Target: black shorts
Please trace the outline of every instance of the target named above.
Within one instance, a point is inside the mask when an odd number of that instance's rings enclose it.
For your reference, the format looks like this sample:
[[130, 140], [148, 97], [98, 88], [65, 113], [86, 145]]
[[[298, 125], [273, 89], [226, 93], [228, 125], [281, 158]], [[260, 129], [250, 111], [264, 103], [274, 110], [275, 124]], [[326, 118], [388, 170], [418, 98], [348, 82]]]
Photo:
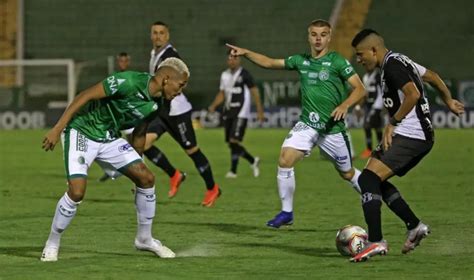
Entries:
[[381, 161], [393, 171], [395, 175], [402, 177], [410, 170], [418, 164], [422, 158], [428, 154], [432, 148], [434, 143], [433, 141], [429, 141], [418, 139], [414, 139], [399, 135], [395, 135], [392, 139], [392, 143], [390, 147], [387, 151], [383, 151], [382, 144], [377, 147], [372, 154], [372, 157], [376, 158]]
[[155, 133], [160, 137], [163, 133], [168, 132], [180, 145], [184, 149], [190, 149], [196, 146], [197, 144], [195, 133], [192, 124], [191, 115], [191, 111], [180, 115], [174, 116], [169, 116], [165, 117], [161, 116], [157, 117], [149, 124], [148, 128], [147, 133]]
[[367, 129], [380, 129], [383, 127], [382, 114], [382, 110], [380, 109], [374, 109], [370, 110], [367, 110], [368, 113], [366, 115], [364, 119], [364, 128]]
[[243, 118], [233, 117], [225, 117], [224, 119], [225, 135], [225, 141], [228, 142], [230, 138], [237, 139], [235, 140], [242, 141], [244, 136], [247, 124], [247, 119]]

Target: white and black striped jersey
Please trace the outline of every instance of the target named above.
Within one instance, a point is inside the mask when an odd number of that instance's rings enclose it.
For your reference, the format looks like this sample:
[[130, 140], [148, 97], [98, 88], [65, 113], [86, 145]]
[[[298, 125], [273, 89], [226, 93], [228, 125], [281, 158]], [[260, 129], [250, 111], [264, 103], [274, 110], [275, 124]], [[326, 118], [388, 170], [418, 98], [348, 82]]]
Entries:
[[372, 109], [381, 110], [383, 107], [383, 93], [381, 85], [380, 69], [376, 68], [371, 72], [364, 73], [363, 81], [365, 88], [367, 92], [367, 96], [365, 104], [367, 109], [371, 110]]
[[225, 97], [224, 106], [224, 115], [230, 117], [249, 118], [250, 116], [251, 99], [250, 88], [254, 87], [255, 85], [253, 78], [247, 70], [241, 67], [233, 72], [229, 69], [222, 72], [220, 82], [220, 88], [224, 93]]
[[[190, 111], [192, 107], [191, 103], [187, 99], [183, 92], [181, 93], [172, 100], [173, 101], [163, 100], [165, 109], [170, 111], [166, 113], [171, 116], [175, 116], [183, 114]], [[149, 73], [154, 75], [160, 63], [167, 58], [172, 57], [180, 58], [180, 57], [177, 51], [171, 44], [167, 44], [159, 53], [154, 48], [151, 52], [151, 56], [149, 66]]]
[[426, 140], [433, 140], [433, 129], [431, 121], [430, 110], [423, 84], [422, 76], [426, 73], [426, 68], [414, 62], [409, 58], [402, 54], [390, 51], [385, 55], [381, 70], [381, 80], [383, 92], [383, 102], [388, 111], [390, 118], [398, 111], [400, 106], [404, 99], [404, 95], [402, 91], [403, 86], [409, 82], [413, 82], [420, 93], [420, 98], [415, 106], [396, 127], [394, 133], [411, 138]]

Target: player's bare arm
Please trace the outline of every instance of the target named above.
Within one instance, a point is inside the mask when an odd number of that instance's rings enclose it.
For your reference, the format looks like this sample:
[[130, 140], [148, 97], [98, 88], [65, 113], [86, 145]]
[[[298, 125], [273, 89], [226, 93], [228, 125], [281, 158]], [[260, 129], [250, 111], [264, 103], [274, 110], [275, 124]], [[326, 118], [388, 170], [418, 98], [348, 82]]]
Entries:
[[284, 69], [285, 65], [284, 59], [274, 59], [269, 57], [262, 54], [257, 53], [250, 50], [238, 47], [230, 44], [225, 45], [231, 49], [231, 55], [238, 56], [243, 56], [245, 57], [254, 63], [264, 68], [277, 69]]
[[260, 96], [259, 92], [258, 87], [254, 86], [255, 87], [250, 88], [251, 95], [252, 95], [254, 100], [257, 112], [257, 119], [259, 122], [263, 122], [264, 120], [264, 112], [263, 107], [261, 103]]
[[136, 150], [139, 155], [142, 156], [144, 151], [146, 140], [146, 134], [148, 126], [148, 122], [143, 122], [143, 123], [135, 127], [135, 128], [132, 135], [131, 142], [132, 147]]
[[401, 121], [415, 106], [421, 96], [419, 91], [416, 86], [413, 82], [408, 82], [402, 87], [402, 91], [405, 97], [398, 110], [393, 116], [391, 120], [387, 125], [384, 130], [382, 141], [384, 149], [385, 151], [390, 147], [392, 142], [392, 138], [395, 127], [392, 123], [397, 123]]
[[364, 85], [357, 74], [353, 74], [348, 80], [349, 84], [350, 84], [353, 90], [351, 92], [349, 96], [345, 101], [335, 108], [331, 114], [332, 117], [337, 121], [346, 117], [349, 108], [354, 105], [359, 103], [363, 99], [366, 94]]
[[221, 104], [223, 103], [225, 98], [224, 91], [220, 90], [217, 94], [214, 100], [210, 106], [208, 107], [208, 111], [211, 113], [215, 112], [216, 108]]
[[438, 74], [432, 70], [426, 69], [425, 73], [422, 77], [424, 81], [429, 83], [435, 87], [438, 91], [443, 101], [447, 106], [450, 110], [450, 111], [459, 116], [464, 113], [464, 104], [455, 99], [453, 99], [449, 90], [444, 82]]
[[97, 100], [106, 97], [106, 95], [102, 83], [99, 83], [83, 91], [78, 95], [72, 101], [56, 124], [45, 136], [42, 147], [45, 151], [54, 150], [55, 146], [59, 140], [59, 137], [62, 131], [70, 121], [75, 114], [87, 103], [92, 100]]

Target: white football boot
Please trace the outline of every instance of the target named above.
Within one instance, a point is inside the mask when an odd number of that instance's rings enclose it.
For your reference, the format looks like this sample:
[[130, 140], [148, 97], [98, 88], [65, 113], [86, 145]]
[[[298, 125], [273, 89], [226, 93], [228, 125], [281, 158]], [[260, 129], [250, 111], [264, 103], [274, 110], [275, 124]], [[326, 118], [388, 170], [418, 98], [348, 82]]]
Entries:
[[150, 251], [154, 253], [161, 258], [175, 258], [175, 253], [167, 247], [163, 245], [160, 241], [156, 239], [152, 239], [152, 240], [150, 244], [142, 243], [137, 239], [135, 239], [135, 248], [139, 250]]
[[233, 179], [237, 178], [237, 174], [231, 171], [229, 171], [225, 176], [225, 178]]
[[254, 159], [254, 163], [251, 165], [251, 169], [252, 167], [254, 177], [259, 177], [260, 172], [259, 167], [260, 159], [259, 157], [255, 157]]
[[54, 262], [58, 260], [58, 254], [59, 248], [56, 247], [46, 246], [43, 250], [40, 260], [44, 262]]
[[407, 232], [407, 238], [402, 248], [402, 253], [405, 254], [415, 249], [420, 243], [422, 239], [426, 237], [430, 234], [430, 230], [429, 226], [425, 224], [420, 221], [417, 227]]

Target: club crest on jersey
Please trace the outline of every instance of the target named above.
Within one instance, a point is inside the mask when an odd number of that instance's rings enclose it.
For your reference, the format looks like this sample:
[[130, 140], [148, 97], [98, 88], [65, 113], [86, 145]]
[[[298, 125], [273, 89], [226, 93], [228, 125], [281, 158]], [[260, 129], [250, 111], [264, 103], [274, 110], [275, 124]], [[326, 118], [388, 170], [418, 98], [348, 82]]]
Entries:
[[320, 117], [318, 113], [314, 112], [310, 112], [309, 116], [309, 120], [313, 123], [317, 123], [319, 121]]
[[311, 63], [307, 60], [304, 60], [302, 64], [306, 66], [309, 66], [310, 64]]
[[329, 78], [329, 72], [327, 70], [323, 70], [319, 72], [319, 79], [322, 81], [328, 80]]

